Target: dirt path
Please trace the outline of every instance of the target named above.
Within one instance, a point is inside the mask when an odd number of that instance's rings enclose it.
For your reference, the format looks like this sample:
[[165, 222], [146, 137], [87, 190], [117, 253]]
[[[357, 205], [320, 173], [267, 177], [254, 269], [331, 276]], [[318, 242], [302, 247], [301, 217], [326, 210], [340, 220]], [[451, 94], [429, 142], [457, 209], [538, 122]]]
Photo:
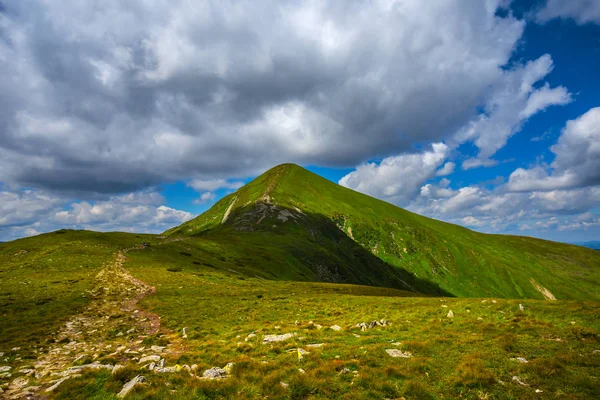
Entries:
[[[107, 369], [114, 370], [115, 366], [136, 363], [142, 358], [150, 355], [175, 356], [183, 351], [185, 346], [180, 337], [161, 327], [159, 315], [138, 309], [137, 304], [141, 299], [154, 293], [156, 289], [132, 276], [124, 267], [127, 251], [142, 249], [142, 246], [118, 251], [112, 260], [96, 276], [96, 286], [90, 292], [91, 301], [82, 312], [71, 317], [56, 334], [52, 335], [36, 360], [18, 371], [26, 374], [13, 380], [7, 390], [0, 394], [0, 398], [15, 399], [43, 399], [67, 379], [78, 376], [83, 369]], [[144, 339], [162, 333], [161, 341], [168, 342], [166, 346], [152, 346], [144, 344]]]

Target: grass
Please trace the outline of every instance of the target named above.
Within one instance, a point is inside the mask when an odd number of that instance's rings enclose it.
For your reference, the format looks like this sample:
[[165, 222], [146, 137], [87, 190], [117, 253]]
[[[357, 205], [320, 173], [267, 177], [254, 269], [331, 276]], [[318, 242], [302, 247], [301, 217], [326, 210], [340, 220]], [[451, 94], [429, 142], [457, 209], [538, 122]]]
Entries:
[[[129, 247], [141, 241], [153, 243], [149, 248], [128, 252], [126, 266], [135, 276], [156, 287], [156, 294], [142, 300], [139, 306], [159, 313], [161, 324], [173, 333], [148, 337], [143, 343], [163, 345], [180, 338], [183, 326], [189, 329], [186, 353], [167, 358], [167, 365], [197, 364], [199, 372], [234, 361], [232, 376], [222, 381], [204, 381], [192, 378], [187, 373], [153, 374], [134, 364], [114, 375], [106, 372], [90, 372], [64, 383], [50, 398], [71, 399], [112, 399], [125, 382], [141, 372], [148, 380], [127, 398], [212, 399], [223, 398], [348, 399], [406, 398], [427, 399], [455, 398], [476, 399], [562, 398], [583, 399], [599, 397], [600, 356], [593, 351], [600, 349], [599, 302], [416, 297], [410, 292], [376, 287], [310, 282], [277, 281], [254, 276], [254, 271], [230, 268], [239, 254], [217, 251], [216, 244], [201, 236], [161, 245], [158, 237], [78, 232], [42, 238], [56, 243], [59, 249], [67, 245], [85, 249], [97, 244], [107, 258], [115, 245]], [[12, 321], [21, 321], [35, 344], [47, 340], [49, 330], [23, 321], [13, 312], [4, 315], [8, 327], [17, 328]], [[263, 334], [298, 333], [291, 339], [282, 343], [262, 344]], [[17, 336], [3, 336], [1, 351], [12, 358], [15, 353], [6, 349], [25, 340]], [[391, 326], [379, 326], [363, 332], [354, 325], [383, 318], [391, 321]], [[392, 358], [384, 350], [394, 348], [412, 353], [413, 358]], [[78, 310], [63, 308], [64, 314], [46, 315], [46, 322], [51, 323]], [[309, 352], [300, 361], [295, 350], [299, 347]], [[21, 271], [13, 265], [4, 277]], [[55, 295], [68, 293], [58, 283]], [[85, 276], [92, 276], [100, 266], [100, 261]], [[529, 386], [521, 386], [511, 379], [516, 376]], [[526, 357], [527, 365], [510, 359]], [[337, 324], [344, 329], [339, 332], [328, 329]], [[308, 347], [314, 343], [325, 343], [322, 347]], [[455, 318], [446, 317], [449, 310], [454, 312]], [[17, 245], [24, 248], [30, 238]], [[99, 359], [104, 360], [108, 354], [99, 353]], [[257, 337], [245, 340], [254, 331]], [[12, 310], [17, 301], [5, 307]]]
[[152, 235], [138, 235], [122, 233], [100, 233], [85, 231], [61, 230], [51, 233], [0, 244], [0, 345], [0, 351], [10, 355], [10, 349], [20, 346], [19, 355], [24, 358], [33, 358], [35, 348], [43, 345], [48, 340], [52, 339], [47, 337], [70, 316], [82, 309], [88, 303], [88, 292], [95, 283], [95, 276], [103, 265], [111, 259], [117, 250], [129, 247], [149, 239]]
[[[197, 364], [200, 370], [235, 362], [232, 377], [222, 381], [202, 381], [191, 378], [185, 373], [167, 375], [147, 374], [148, 383], [138, 388], [132, 398], [189, 398], [206, 399], [229, 398], [342, 399], [410, 398], [423, 399], [460, 398], [470, 399], [597, 398], [600, 394], [600, 355], [593, 351], [600, 348], [599, 304], [595, 302], [408, 297], [406, 292], [362, 286], [304, 282], [274, 281], [248, 277], [193, 263], [196, 238], [130, 253], [127, 268], [143, 280], [157, 287], [156, 295], [144, 299], [142, 305], [159, 313], [163, 324], [179, 336], [183, 327], [188, 327], [188, 351], [177, 359], [167, 360], [171, 364]], [[97, 385], [98, 378], [88, 377], [73, 381], [62, 394], [68, 398]], [[298, 333], [294, 338], [281, 343], [261, 344], [263, 334]], [[392, 325], [361, 331], [355, 324], [387, 318]], [[413, 358], [392, 358], [384, 351], [391, 348], [412, 352]], [[109, 377], [97, 390], [100, 394], [117, 385], [112, 381], [124, 379]], [[167, 270], [172, 263], [182, 265], [182, 271], [174, 273]], [[299, 347], [309, 351], [300, 361], [295, 350]], [[187, 247], [191, 257], [179, 254], [181, 246]], [[528, 387], [514, 383], [512, 376], [518, 376]], [[522, 357], [530, 361], [524, 365], [512, 358]], [[329, 327], [337, 324], [344, 329], [338, 333]], [[325, 343], [321, 348], [307, 347], [311, 343]], [[447, 318], [448, 310], [453, 310], [455, 318]], [[254, 332], [258, 335], [246, 341], [245, 337]]]

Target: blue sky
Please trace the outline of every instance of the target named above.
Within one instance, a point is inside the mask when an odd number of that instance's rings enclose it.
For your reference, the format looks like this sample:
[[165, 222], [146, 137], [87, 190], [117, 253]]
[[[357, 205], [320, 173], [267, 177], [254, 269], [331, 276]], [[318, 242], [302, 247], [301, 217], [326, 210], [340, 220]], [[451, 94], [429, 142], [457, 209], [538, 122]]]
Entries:
[[218, 2], [209, 7], [203, 2], [175, 1], [169, 4], [107, 2], [99, 7], [94, 2], [69, 0], [63, 6], [31, 0], [15, 3], [0, 1], [0, 99], [5, 106], [0, 115], [0, 241], [63, 228], [159, 232], [202, 213], [222, 197], [274, 165], [293, 161], [332, 181], [416, 212], [485, 232], [518, 234], [571, 242], [600, 240], [600, 4], [583, 0], [503, 1], [450, 0], [425, 8], [419, 0], [291, 3], [262, 0], [254, 3]]

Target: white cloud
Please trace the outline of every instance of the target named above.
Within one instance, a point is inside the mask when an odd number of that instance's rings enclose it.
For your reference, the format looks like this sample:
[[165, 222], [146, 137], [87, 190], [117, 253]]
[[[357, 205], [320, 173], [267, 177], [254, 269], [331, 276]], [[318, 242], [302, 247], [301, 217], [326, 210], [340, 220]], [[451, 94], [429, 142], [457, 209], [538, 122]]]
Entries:
[[186, 184], [199, 192], [204, 191], [213, 191], [224, 188], [227, 189], [237, 189], [243, 186], [245, 182], [237, 181], [228, 181], [224, 179], [212, 179], [208, 180], [194, 179], [190, 181]]
[[60, 199], [51, 195], [31, 190], [10, 191], [5, 189], [0, 189], [0, 227], [27, 225], [34, 223], [38, 218], [42, 218], [46, 214], [57, 208], [62, 203]]
[[371, 163], [358, 166], [356, 170], [341, 178], [338, 184], [380, 198], [390, 199], [397, 203], [411, 200], [418, 192], [423, 183], [436, 175], [436, 171], [445, 160], [450, 152], [448, 146], [442, 143], [434, 143], [431, 150], [415, 154], [405, 154], [383, 159], [379, 164]]
[[445, 176], [449, 175], [453, 173], [456, 165], [455, 164], [454, 162], [446, 162], [443, 167], [438, 170], [436, 174], [438, 176]]
[[193, 203], [196, 204], [202, 204], [213, 201], [216, 197], [214, 193], [210, 192], [206, 192], [201, 194], [200, 198], [194, 200]]
[[557, 143], [550, 148], [555, 155], [555, 160], [549, 165], [537, 165], [528, 169], [520, 168], [514, 171], [509, 177], [508, 188], [513, 191], [552, 190], [573, 188], [600, 184], [600, 106], [591, 109], [576, 119], [568, 122], [562, 131]]
[[0, 192], [0, 240], [10, 240], [20, 237], [29, 236], [64, 228], [88, 229], [100, 231], [121, 231], [159, 233], [171, 227], [191, 219], [193, 215], [188, 212], [174, 209], [163, 205], [164, 199], [158, 192], [150, 190], [116, 196], [106, 200], [98, 200], [93, 202], [83, 201], [70, 202], [65, 198], [59, 197], [37, 190], [24, 190], [3, 188]]
[[498, 163], [494, 160], [490, 159], [497, 151], [506, 145], [508, 139], [520, 130], [524, 122], [533, 115], [553, 105], [563, 105], [571, 102], [571, 96], [566, 88], [559, 86], [551, 89], [547, 83], [538, 89], [534, 86], [544, 78], [553, 70], [553, 63], [551, 57], [547, 54], [535, 60], [508, 70], [504, 72], [502, 78], [497, 80], [492, 90], [492, 95], [485, 101], [485, 112], [463, 126], [457, 133], [454, 139], [455, 145], [472, 140], [479, 150], [477, 157], [465, 160], [462, 165], [463, 170], [484, 166], [492, 166]]
[[536, 17], [538, 21], [543, 23], [556, 18], [571, 19], [575, 20], [579, 24], [583, 24], [591, 22], [600, 23], [600, 2], [593, 0], [547, 0], [546, 5], [537, 12]]

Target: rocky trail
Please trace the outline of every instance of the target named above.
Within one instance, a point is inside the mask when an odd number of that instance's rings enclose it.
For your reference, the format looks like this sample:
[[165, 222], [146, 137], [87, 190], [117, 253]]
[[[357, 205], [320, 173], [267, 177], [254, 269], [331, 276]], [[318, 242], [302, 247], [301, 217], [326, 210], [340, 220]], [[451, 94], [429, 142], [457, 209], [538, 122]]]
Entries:
[[[126, 252], [144, 248], [135, 247], [117, 252], [112, 260], [96, 276], [97, 284], [89, 293], [91, 300], [83, 311], [71, 317], [58, 332], [49, 338], [46, 345], [36, 351], [38, 355], [37, 359], [21, 365], [9, 366], [6, 377], [17, 376], [0, 390], [0, 398], [13, 399], [44, 399], [68, 379], [79, 376], [82, 371], [107, 369], [114, 373], [128, 364], [139, 365], [140, 369], [157, 370], [154, 372], [171, 372], [181, 367], [165, 367], [165, 357], [174, 358], [185, 350], [185, 344], [181, 337], [161, 327], [159, 315], [138, 309], [137, 304], [141, 299], [154, 293], [155, 288], [135, 278], [125, 268]], [[161, 346], [151, 344], [155, 338], [159, 338]]]

